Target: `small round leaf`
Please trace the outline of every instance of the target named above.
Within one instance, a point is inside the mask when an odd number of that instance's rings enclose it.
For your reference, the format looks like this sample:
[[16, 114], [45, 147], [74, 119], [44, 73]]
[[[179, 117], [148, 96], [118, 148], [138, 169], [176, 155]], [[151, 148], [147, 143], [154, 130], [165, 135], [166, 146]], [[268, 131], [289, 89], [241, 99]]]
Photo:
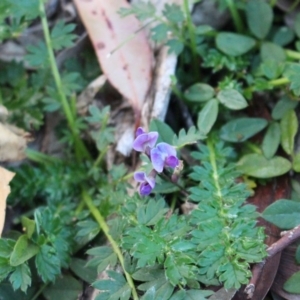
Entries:
[[220, 134], [222, 139], [226, 141], [235, 142], [242, 142], [248, 139], [256, 134], [266, 127], [268, 123], [265, 119], [259, 118], [239, 118], [228, 122], [221, 129]]
[[286, 112], [281, 120], [280, 124], [281, 132], [281, 144], [283, 148], [288, 155], [292, 154], [294, 150], [294, 141], [296, 134], [298, 130], [298, 120], [296, 114], [294, 110], [290, 110]]
[[249, 28], [253, 35], [260, 39], [264, 39], [266, 37], [270, 30], [273, 20], [273, 11], [269, 4], [267, 2], [259, 0], [249, 0], [246, 7], [246, 11], [247, 23]]
[[243, 35], [234, 33], [226, 32], [222, 32], [217, 35], [216, 40], [216, 44], [219, 50], [220, 50], [226, 54], [233, 56], [239, 56], [244, 54], [251, 50], [254, 46], [255, 46], [256, 42], [253, 38]]
[[207, 102], [200, 112], [198, 116], [197, 124], [199, 131], [205, 135], [209, 133], [217, 118], [218, 114], [218, 101], [215, 99], [211, 99], [211, 100]]
[[210, 85], [203, 83], [196, 83], [188, 88], [184, 93], [185, 98], [190, 101], [195, 102], [204, 102], [209, 100], [213, 98], [214, 94], [214, 90]]
[[267, 159], [268, 159], [272, 158], [275, 154], [279, 146], [280, 142], [280, 125], [276, 122], [272, 122], [274, 123], [271, 123], [267, 130], [262, 143], [262, 149], [263, 153]]
[[269, 160], [262, 155], [255, 153], [251, 153], [253, 154], [248, 154], [244, 156], [239, 160], [238, 165], [238, 169], [244, 174], [258, 178], [270, 178], [282, 175], [288, 172], [291, 168], [291, 162], [286, 159], [282, 157], [276, 156]]
[[269, 42], [264, 42], [261, 47], [260, 53], [263, 61], [267, 61], [271, 60], [277, 62], [284, 62], [286, 59], [286, 55], [282, 47], [273, 43]]
[[231, 89], [225, 89], [227, 90], [222, 90], [218, 93], [217, 97], [220, 102], [225, 106], [230, 109], [235, 110], [239, 110], [244, 108], [248, 106], [247, 102], [243, 96], [237, 90]]

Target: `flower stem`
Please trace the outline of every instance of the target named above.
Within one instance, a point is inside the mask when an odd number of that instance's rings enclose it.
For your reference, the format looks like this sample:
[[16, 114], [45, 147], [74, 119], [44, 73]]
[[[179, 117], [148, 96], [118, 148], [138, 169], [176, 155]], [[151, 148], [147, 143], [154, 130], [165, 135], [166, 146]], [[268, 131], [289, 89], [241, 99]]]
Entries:
[[300, 60], [300, 54], [299, 52], [287, 49], [285, 49], [285, 53], [287, 57], [292, 59], [299, 60]]
[[38, 298], [43, 291], [49, 284], [50, 283], [46, 283], [42, 285], [42, 286], [37, 292], [31, 299], [31, 300], [35, 300], [38, 299]]
[[133, 281], [129, 273], [125, 270], [124, 259], [123, 255], [121, 251], [116, 242], [110, 234], [109, 232], [109, 228], [103, 217], [100, 212], [95, 206], [89, 194], [84, 190], [83, 189], [82, 196], [84, 201], [86, 205], [89, 209], [91, 213], [100, 226], [111, 245], [118, 258], [123, 270], [128, 283], [131, 288], [132, 294], [134, 300], [139, 300], [138, 295]]
[[284, 77], [281, 77], [283, 78], [279, 78], [274, 80], [269, 81], [269, 84], [273, 86], [274, 87], [275, 87], [283, 85], [290, 83], [290, 80], [288, 78]]
[[77, 159], [79, 160], [84, 157], [86, 158], [90, 158], [90, 155], [84, 144], [75, 129], [76, 128], [76, 124], [74, 115], [72, 114], [72, 110], [63, 91], [62, 81], [60, 76], [56, 62], [52, 45], [48, 23], [45, 11], [45, 8], [43, 0], [39, 0], [39, 10], [43, 31], [48, 53], [48, 56], [52, 73], [58, 93], [60, 101], [70, 129], [73, 135], [75, 143], [75, 150]]
[[208, 139], [207, 143], [208, 149], [209, 147], [210, 158], [210, 162], [212, 166], [213, 173], [213, 177], [215, 184], [216, 190], [217, 188], [217, 195], [222, 201], [222, 193], [221, 188], [219, 182], [218, 168], [217, 167], [216, 158], [214, 148], [211, 140]]
[[244, 26], [241, 18], [240, 17], [239, 13], [233, 0], [226, 0], [226, 2], [231, 14], [235, 27], [238, 33], [242, 33], [244, 30]]

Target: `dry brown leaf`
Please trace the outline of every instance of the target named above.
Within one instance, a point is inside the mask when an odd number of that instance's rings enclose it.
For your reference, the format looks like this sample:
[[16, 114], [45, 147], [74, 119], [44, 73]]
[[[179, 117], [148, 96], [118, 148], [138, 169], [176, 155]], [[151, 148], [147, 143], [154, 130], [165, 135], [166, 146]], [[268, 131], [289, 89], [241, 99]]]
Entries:
[[21, 160], [25, 158], [25, 151], [27, 143], [30, 139], [28, 134], [24, 131], [14, 126], [0, 123], [0, 162], [7, 161], [17, 161]]
[[9, 182], [11, 181], [15, 174], [15, 173], [9, 171], [1, 167], [0, 168], [0, 237], [1, 235], [3, 230], [5, 219], [6, 203], [6, 199], [10, 192]]
[[[82, 20], [92, 42], [103, 71], [112, 85], [124, 96], [128, 99], [135, 112], [138, 122], [142, 105], [144, 101], [151, 82], [152, 62], [152, 53], [146, 35], [143, 30], [140, 30], [141, 26], [140, 22], [133, 16], [122, 18], [118, 12], [122, 7], [127, 7], [130, 5], [124, 0], [74, 0]], [[135, 35], [132, 39], [133, 34]]]

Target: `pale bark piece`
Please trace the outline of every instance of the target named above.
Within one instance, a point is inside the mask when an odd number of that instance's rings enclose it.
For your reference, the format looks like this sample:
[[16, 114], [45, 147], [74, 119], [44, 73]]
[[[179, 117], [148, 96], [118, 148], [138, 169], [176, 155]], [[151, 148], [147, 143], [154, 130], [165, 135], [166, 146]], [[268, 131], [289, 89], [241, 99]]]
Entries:
[[145, 33], [141, 28], [140, 22], [133, 16], [122, 18], [118, 12], [122, 7], [130, 7], [126, 0], [74, 0], [82, 20], [92, 42], [103, 71], [112, 85], [124, 96], [128, 99], [135, 112], [136, 116], [139, 115], [151, 82], [152, 64], [153, 57], [148, 40]]
[[5, 124], [0, 123], [0, 162], [6, 162], [19, 161], [25, 158], [25, 150], [27, 146], [27, 143], [30, 139], [29, 134], [22, 130], [18, 128], [11, 125]]
[[10, 191], [9, 183], [12, 179], [14, 177], [15, 173], [9, 171], [1, 167], [0, 168], [0, 238], [3, 230], [5, 220], [6, 202], [7, 196], [9, 195]]

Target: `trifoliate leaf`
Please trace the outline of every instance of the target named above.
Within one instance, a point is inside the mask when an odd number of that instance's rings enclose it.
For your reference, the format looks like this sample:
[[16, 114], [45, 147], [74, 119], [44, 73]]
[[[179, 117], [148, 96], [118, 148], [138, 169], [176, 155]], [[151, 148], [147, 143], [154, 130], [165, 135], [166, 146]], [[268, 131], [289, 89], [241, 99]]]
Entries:
[[65, 24], [64, 22], [60, 20], [55, 25], [51, 32], [51, 34], [52, 46], [54, 50], [60, 50], [63, 48], [71, 47], [74, 44], [73, 41], [76, 37], [76, 35], [71, 33], [74, 30], [76, 26], [75, 24]]

